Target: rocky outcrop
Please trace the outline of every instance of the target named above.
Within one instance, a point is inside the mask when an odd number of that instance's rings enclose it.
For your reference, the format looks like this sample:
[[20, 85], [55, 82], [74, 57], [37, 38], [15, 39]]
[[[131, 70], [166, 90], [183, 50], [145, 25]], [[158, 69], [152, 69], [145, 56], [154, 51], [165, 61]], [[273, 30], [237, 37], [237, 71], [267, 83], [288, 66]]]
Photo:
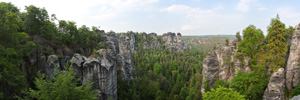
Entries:
[[123, 79], [136, 79], [135, 72], [134, 64], [132, 54], [135, 50], [135, 38], [133, 34], [131, 34], [128, 36], [124, 35], [126, 34], [121, 34], [118, 41], [119, 47], [118, 62], [119, 62], [121, 74]]
[[163, 44], [165, 45], [173, 51], [183, 51], [191, 48], [190, 46], [186, 45], [183, 41], [180, 33], [177, 33], [177, 37], [175, 33], [168, 32], [168, 33], [163, 34]]
[[284, 100], [285, 88], [285, 77], [284, 75], [285, 73], [283, 68], [280, 68], [277, 72], [273, 73], [269, 81], [267, 88], [264, 93], [263, 98], [263, 100]]
[[[148, 40], [146, 41], [143, 43], [143, 49], [148, 49], [151, 48], [149, 49], [154, 48], [159, 49], [161, 45], [157, 38], [157, 34], [155, 33], [151, 33], [147, 35], [145, 32], [144, 34], [142, 34], [144, 40], [146, 40]], [[149, 41], [149, 42], [150, 43], [146, 42]]]
[[78, 74], [76, 74], [76, 79], [81, 78], [82, 78], [83, 74], [82, 76], [83, 72], [82, 74], [83, 66], [83, 65], [87, 58], [77, 53], [75, 54], [74, 55], [70, 61], [69, 61], [71, 65], [74, 72]]
[[104, 100], [111, 99], [116, 100], [117, 98], [117, 72], [116, 59], [111, 49], [101, 49], [97, 51], [97, 54], [92, 55], [88, 58], [87, 59], [85, 63], [84, 61], [82, 73], [83, 79], [83, 83], [92, 82], [94, 82], [92, 89], [98, 90], [96, 95], [99, 99], [100, 100]]
[[[204, 81], [209, 79], [210, 87], [212, 87], [217, 79], [224, 80], [227, 82], [231, 79], [237, 74], [238, 70], [240, 70], [244, 72], [250, 72], [252, 71], [250, 65], [249, 67], [248, 63], [251, 58], [249, 57], [245, 57], [245, 61], [241, 61], [234, 56], [236, 52], [237, 48], [238, 41], [230, 41], [230, 44], [228, 45], [220, 45], [216, 46], [214, 50], [207, 54], [203, 61], [203, 67], [202, 72], [203, 76], [202, 83], [202, 87], [201, 92], [204, 93]], [[242, 62], [246, 62], [244, 66]]]
[[299, 67], [300, 57], [300, 24], [295, 27], [295, 29], [296, 29], [293, 34], [293, 36], [291, 42], [290, 52], [289, 55], [290, 55], [287, 62], [286, 70], [286, 86], [289, 91], [290, 91], [295, 88], [296, 88], [299, 83], [300, 77], [300, 71]]
[[219, 72], [219, 64], [217, 60], [217, 54], [216, 56], [215, 52], [211, 52], [209, 53], [208, 53], [203, 61], [203, 69], [202, 71], [203, 77], [201, 89], [201, 93], [204, 93], [204, 83], [207, 79], [209, 81], [209, 85], [212, 86], [213, 86], [214, 82], [217, 80]]
[[53, 75], [54, 77], [55, 71], [55, 66], [58, 70], [61, 69], [60, 66], [58, 57], [55, 55], [51, 55], [49, 56], [48, 56], [46, 69], [46, 73], [47, 75], [52, 77]]

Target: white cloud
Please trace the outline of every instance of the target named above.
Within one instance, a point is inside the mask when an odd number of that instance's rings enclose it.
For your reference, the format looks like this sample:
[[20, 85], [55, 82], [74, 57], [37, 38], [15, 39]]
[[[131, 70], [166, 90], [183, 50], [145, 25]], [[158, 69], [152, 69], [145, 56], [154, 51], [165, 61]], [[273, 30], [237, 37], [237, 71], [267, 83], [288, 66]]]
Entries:
[[298, 24], [300, 21], [300, 13], [296, 8], [290, 7], [281, 7], [276, 10], [279, 15], [279, 16], [283, 23], [287, 24], [288, 25], [294, 26]]
[[[239, 23], [243, 17], [242, 15], [236, 14], [222, 14], [218, 12], [220, 12], [224, 9], [223, 8], [222, 6], [218, 6], [214, 8], [210, 9], [206, 9], [194, 8], [189, 6], [183, 5], [173, 5], [166, 8], [160, 10], [160, 11], [165, 12], [171, 13], [179, 15], [183, 15], [186, 17], [185, 21], [186, 21], [182, 26], [181, 24], [180, 30], [186, 32], [210, 34], [230, 34], [233, 30], [234, 32], [238, 30], [237, 28], [232, 28], [231, 29], [232, 25]], [[219, 32], [223, 31], [222, 32], [222, 33]]]
[[241, 11], [245, 12], [249, 11], [250, 7], [250, 5], [249, 4], [254, 1], [252, 0], [240, 0], [240, 1], [237, 5], [236, 9]]
[[282, 8], [278, 8], [276, 11], [279, 13], [280, 17], [285, 18], [299, 18], [300, 17], [300, 13], [298, 12], [296, 12], [295, 8], [289, 7], [280, 7]]
[[78, 0], [4, 0], [4, 2], [11, 2], [17, 6], [18, 7], [24, 10], [25, 6], [31, 5], [31, 4], [36, 6], [39, 7], [45, 7], [49, 14], [56, 14], [57, 18], [60, 20], [69, 20], [74, 21], [78, 23], [78, 25], [89, 24], [91, 20], [92, 21], [102, 21], [117, 18], [115, 17], [119, 16], [127, 11], [134, 10], [141, 10], [143, 7], [142, 11], [148, 7], [145, 7], [157, 2], [159, 1], [157, 0], [84, 0], [86, 1]]

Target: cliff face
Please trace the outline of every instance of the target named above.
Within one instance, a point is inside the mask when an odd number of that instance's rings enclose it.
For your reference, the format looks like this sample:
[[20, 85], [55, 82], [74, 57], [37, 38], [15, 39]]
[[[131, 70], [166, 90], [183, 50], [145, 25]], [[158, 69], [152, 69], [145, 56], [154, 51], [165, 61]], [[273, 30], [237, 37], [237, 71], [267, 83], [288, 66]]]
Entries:
[[113, 53], [115, 53], [110, 49], [100, 49], [97, 53], [92, 55], [84, 62], [82, 72], [82, 81], [83, 83], [90, 82], [94, 82], [93, 86], [92, 88], [97, 90], [98, 93], [96, 94], [99, 99], [101, 100], [105, 100], [110, 98], [114, 100], [118, 99], [117, 98], [117, 72], [116, 59]]
[[201, 93], [204, 93], [204, 84], [207, 79], [209, 81], [209, 85], [212, 86], [213, 86], [213, 85], [217, 79], [219, 74], [219, 64], [217, 60], [217, 56], [215, 52], [210, 52], [210, 54], [209, 52], [203, 61], [203, 67], [202, 71], [203, 77], [201, 89]]
[[286, 70], [286, 81], [287, 89], [290, 91], [296, 87], [299, 83], [300, 77], [300, 71], [299, 67], [300, 57], [300, 24], [295, 27], [295, 29], [296, 29], [293, 34], [291, 42], [290, 52], [289, 55], [290, 55], [287, 62]]
[[219, 45], [212, 51], [207, 54], [203, 61], [203, 66], [202, 73], [203, 75], [201, 93], [204, 93], [204, 81], [209, 79], [210, 87], [212, 87], [217, 79], [224, 80], [228, 82], [236, 75], [238, 70], [240, 70], [244, 72], [250, 72], [251, 70], [250, 66], [247, 66], [250, 59], [251, 58], [245, 59], [245, 65], [242, 64], [242, 61], [234, 57], [235, 52], [238, 48], [237, 47], [238, 42], [236, 41], [231, 41], [229, 45], [228, 46], [224, 45]]
[[150, 41], [150, 43], [149, 43], [146, 41], [143, 43], [143, 49], [145, 49], [154, 48], [159, 49], [159, 48], [161, 45], [157, 38], [157, 34], [155, 33], [151, 33], [147, 35], [146, 33], [143, 33], [142, 36], [144, 40], [151, 40]]
[[173, 51], [183, 51], [191, 48], [190, 46], [186, 45], [183, 41], [180, 33], [177, 33], [177, 37], [175, 33], [168, 32], [168, 33], [163, 34], [163, 41], [164, 45], [165, 45]]
[[119, 47], [118, 45], [119, 49], [118, 60], [120, 66], [121, 74], [123, 79], [136, 79], [134, 64], [132, 54], [135, 50], [135, 38], [133, 34], [132, 34], [129, 36], [127, 36], [123, 34], [121, 34], [118, 41]]

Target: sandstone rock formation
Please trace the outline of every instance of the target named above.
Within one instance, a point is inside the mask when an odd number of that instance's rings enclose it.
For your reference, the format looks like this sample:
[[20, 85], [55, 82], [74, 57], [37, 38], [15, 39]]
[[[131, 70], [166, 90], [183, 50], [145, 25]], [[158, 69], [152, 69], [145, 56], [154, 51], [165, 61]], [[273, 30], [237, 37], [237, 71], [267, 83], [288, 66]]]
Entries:
[[150, 43], [149, 43], [146, 41], [143, 43], [143, 49], [145, 49], [154, 48], [159, 49], [159, 48], [161, 45], [157, 38], [157, 34], [155, 33], [151, 33], [147, 35], [145, 32], [144, 34], [141, 35], [143, 35], [143, 39], [145, 40], [150, 40]]
[[269, 81], [268, 86], [264, 93], [263, 98], [263, 100], [284, 100], [285, 88], [285, 77], [284, 75], [285, 73], [283, 68], [280, 68], [277, 72], [273, 73]]
[[210, 83], [210, 87], [212, 87], [217, 79], [224, 80], [228, 82], [231, 79], [237, 74], [238, 70], [240, 70], [244, 72], [250, 72], [251, 70], [250, 65], [249, 67], [248, 62], [250, 59], [249, 57], [245, 57], [245, 65], [242, 64], [242, 61], [241, 61], [233, 56], [238, 48], [237, 47], [238, 42], [236, 41], [230, 41], [230, 43], [227, 47], [227, 45], [218, 45], [214, 50], [207, 54], [203, 61], [203, 66], [202, 73], [203, 75], [201, 93], [204, 93], [204, 81], [208, 79]]
[[82, 78], [83, 74], [82, 76], [83, 72], [82, 74], [83, 66], [83, 65], [87, 58], [77, 53], [75, 54], [74, 55], [70, 61], [70, 64], [72, 64], [72, 68], [75, 73], [77, 73], [76, 76], [76, 78]]
[[180, 33], [177, 33], [177, 37], [175, 33], [168, 32], [168, 33], [163, 34], [163, 44], [165, 45], [173, 51], [183, 51], [191, 48], [190, 46], [186, 45], [183, 41]]
[[132, 54], [135, 50], [135, 38], [133, 34], [130, 35], [130, 37], [125, 35], [126, 34], [121, 34], [121, 36], [120, 36], [118, 41], [119, 47], [118, 61], [120, 66], [121, 74], [123, 79], [136, 79], [135, 72], [134, 64]]
[[300, 71], [299, 67], [300, 57], [300, 24], [295, 27], [295, 29], [296, 29], [293, 34], [292, 41], [291, 39], [290, 55], [287, 62], [286, 70], [286, 85], [288, 90], [290, 91], [296, 87], [299, 83], [300, 77]]
[[53, 75], [54, 77], [55, 71], [55, 66], [58, 70], [61, 69], [60, 66], [58, 57], [55, 55], [51, 55], [49, 56], [48, 56], [46, 69], [46, 73], [47, 75], [52, 77]]
[[95, 95], [101, 100], [111, 99], [116, 100], [117, 98], [117, 72], [116, 59], [111, 49], [102, 49], [98, 50], [97, 54], [91, 55], [86, 61], [83, 65], [83, 71], [82, 69], [83, 77], [83, 83], [90, 82], [94, 82], [92, 89], [98, 90], [96, 91], [99, 92]]
[[217, 60], [217, 54], [216, 56], [215, 52], [210, 52], [210, 54], [209, 52], [203, 61], [203, 69], [202, 71], [203, 77], [201, 89], [201, 93], [204, 93], [204, 83], [207, 79], [209, 81], [209, 85], [212, 86], [218, 77], [219, 71], [219, 64]]

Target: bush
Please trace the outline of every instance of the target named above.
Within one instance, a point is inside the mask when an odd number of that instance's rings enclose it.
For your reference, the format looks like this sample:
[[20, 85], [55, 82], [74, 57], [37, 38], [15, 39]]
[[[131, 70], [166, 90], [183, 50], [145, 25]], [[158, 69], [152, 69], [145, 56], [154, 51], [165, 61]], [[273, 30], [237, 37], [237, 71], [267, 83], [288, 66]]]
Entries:
[[44, 74], [39, 73], [34, 83], [35, 83], [37, 90], [29, 89], [28, 95], [27, 95], [26, 99], [30, 99], [47, 100], [83, 100], [81, 99], [94, 100], [98, 98], [95, 95], [96, 91], [90, 91], [91, 87], [92, 87], [92, 83], [86, 83], [80, 86], [77, 86], [77, 84], [80, 79], [76, 79], [75, 81], [75, 77], [76, 73], [73, 72], [71, 68], [71, 67], [67, 68], [64, 69], [67, 69], [63, 72], [59, 71], [56, 67], [56, 70], [55, 77], [51, 77], [51, 78], [48, 77]]
[[292, 97], [296, 96], [300, 94], [300, 84], [298, 84], [298, 86], [294, 89], [292, 91], [290, 97]]
[[247, 96], [244, 98], [252, 100], [257, 100], [262, 99], [262, 97], [267, 86], [268, 82], [268, 78], [264, 77], [263, 73], [262, 75], [261, 73], [265, 72], [263, 71], [255, 71], [248, 73], [244, 73], [240, 71], [239, 70], [238, 75], [236, 75], [230, 82], [230, 87], [234, 90], [236, 90], [243, 95]]
[[211, 89], [211, 92], [206, 92], [203, 96], [203, 100], [245, 100], [244, 96], [245, 98], [245, 96], [240, 94], [239, 92], [233, 91], [233, 90], [229, 88], [225, 88], [221, 86], [219, 88], [215, 89]]
[[229, 86], [229, 85], [226, 81], [222, 80], [217, 80], [213, 86], [214, 90], [215, 89], [221, 86], [224, 87], [228, 88]]

